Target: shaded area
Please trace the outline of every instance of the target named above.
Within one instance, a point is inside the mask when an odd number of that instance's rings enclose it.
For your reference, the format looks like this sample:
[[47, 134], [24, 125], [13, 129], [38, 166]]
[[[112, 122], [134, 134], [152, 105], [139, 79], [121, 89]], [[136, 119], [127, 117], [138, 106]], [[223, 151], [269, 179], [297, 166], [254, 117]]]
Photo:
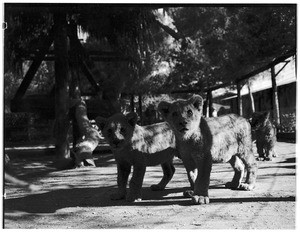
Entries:
[[[56, 190], [47, 193], [35, 194], [19, 198], [7, 199], [5, 202], [4, 207], [6, 212], [22, 211], [23, 212], [40, 214], [43, 213], [53, 213], [60, 209], [71, 207], [100, 207], [123, 206], [144, 206], [149, 205], [153, 206], [164, 205], [191, 205], [190, 199], [183, 196], [171, 196], [163, 197], [172, 193], [183, 192], [187, 188], [174, 189], [170, 189], [160, 192], [153, 192], [143, 189], [144, 192], [147, 191], [142, 202], [130, 203], [126, 202], [125, 200], [113, 201], [109, 199], [109, 194], [111, 190], [116, 191], [116, 189], [112, 187], [88, 188], [76, 188]], [[245, 202], [274, 202], [295, 201], [295, 196], [289, 196], [287, 197], [256, 197], [234, 198], [211, 198], [210, 203], [222, 203]]]
[[116, 201], [110, 200], [110, 195], [117, 190], [116, 171], [116, 164], [112, 153], [94, 152], [94, 158], [97, 168], [88, 167], [58, 171], [51, 166], [53, 157], [48, 155], [21, 156], [17, 155], [12, 160], [13, 167], [17, 174], [24, 179], [40, 183], [43, 187], [42, 191], [34, 193], [29, 193], [24, 190], [9, 186], [4, 187], [7, 197], [4, 201], [4, 218], [5, 228], [140, 228], [197, 228], [201, 229], [214, 228], [231, 228], [248, 229], [255, 228], [259, 229], [268, 228], [293, 228], [295, 221], [296, 182], [295, 157], [295, 144], [278, 143], [278, 156], [272, 162], [259, 162], [259, 169], [256, 188], [252, 191], [234, 191], [225, 188], [224, 184], [232, 179], [233, 171], [229, 164], [213, 164], [210, 187], [210, 205], [192, 205], [191, 199], [183, 197], [183, 191], [190, 189], [185, 169], [180, 159], [173, 159], [176, 171], [174, 176], [164, 191], [150, 191], [150, 185], [158, 183], [162, 176], [161, 166], [147, 167], [142, 191], [143, 201], [134, 203], [129, 203], [124, 200]]

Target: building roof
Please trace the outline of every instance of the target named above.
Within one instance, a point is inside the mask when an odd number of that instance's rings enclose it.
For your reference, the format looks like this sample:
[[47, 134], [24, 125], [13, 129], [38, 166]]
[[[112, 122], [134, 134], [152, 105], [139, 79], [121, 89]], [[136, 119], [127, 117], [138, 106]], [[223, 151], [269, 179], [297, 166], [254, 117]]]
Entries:
[[[289, 57], [291, 58], [287, 59], [288, 62], [284, 68], [285, 63], [279, 63], [279, 64], [275, 66], [275, 74], [277, 74], [276, 79], [277, 86], [285, 85], [291, 83], [296, 82], [296, 77], [295, 60], [293, 57]], [[253, 93], [261, 91], [267, 89], [272, 88], [271, 74], [270, 70], [266, 70], [266, 71], [260, 73], [250, 78], [251, 90]], [[217, 98], [228, 99], [233, 98], [237, 96], [237, 91], [235, 85], [234, 88], [230, 87], [222, 88], [216, 90], [212, 92], [213, 98]], [[242, 88], [241, 91], [241, 95], [245, 95], [249, 94], [248, 87], [246, 83]]]

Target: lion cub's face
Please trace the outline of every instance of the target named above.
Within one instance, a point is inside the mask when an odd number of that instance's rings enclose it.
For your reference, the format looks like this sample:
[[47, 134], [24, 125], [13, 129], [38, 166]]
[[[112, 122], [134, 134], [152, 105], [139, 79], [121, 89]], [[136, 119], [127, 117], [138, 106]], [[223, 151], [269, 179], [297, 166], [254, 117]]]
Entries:
[[172, 103], [165, 102], [161, 102], [158, 107], [158, 109], [162, 115], [165, 119], [170, 125], [176, 133], [184, 137], [194, 132], [199, 129], [200, 120], [202, 115], [203, 101], [202, 97], [198, 95], [195, 95], [188, 100], [179, 100]]
[[112, 149], [118, 150], [123, 148], [131, 141], [136, 123], [137, 119], [137, 115], [134, 113], [130, 113], [126, 116], [120, 113], [114, 115], [109, 118], [105, 118], [99, 117], [96, 118], [96, 122], [98, 126], [101, 130], [103, 135], [107, 141], [110, 145]]

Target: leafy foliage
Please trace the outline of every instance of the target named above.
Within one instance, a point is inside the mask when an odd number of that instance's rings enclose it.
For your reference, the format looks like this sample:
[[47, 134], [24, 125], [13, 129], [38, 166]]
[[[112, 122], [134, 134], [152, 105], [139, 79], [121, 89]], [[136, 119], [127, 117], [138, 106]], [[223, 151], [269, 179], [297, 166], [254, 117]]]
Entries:
[[275, 58], [280, 56], [288, 51], [295, 49], [296, 27], [296, 9], [295, 5], [289, 5], [285, 6], [273, 6], [225, 7], [194, 7], [172, 8], [168, 10], [172, 16], [177, 29], [188, 38], [190, 42], [188, 48], [174, 51], [170, 55], [173, 59], [175, 66], [170, 78], [175, 86], [185, 83], [188, 88], [194, 87], [196, 83], [202, 87], [215, 85], [216, 82], [222, 82], [228, 80], [234, 79], [255, 69], [271, 61]]
[[35, 10], [35, 8], [26, 7], [28, 8], [19, 7], [15, 4], [5, 4], [5, 21], [7, 24], [7, 28], [4, 34], [4, 44], [5, 42], [4, 57], [5, 55], [4, 64], [5, 72], [10, 71], [20, 74], [24, 57], [28, 52], [29, 50], [33, 51], [40, 47], [42, 42], [40, 38], [48, 34], [49, 29], [52, 24], [52, 15], [47, 8], [43, 8], [39, 10]]
[[[162, 29], [157, 22], [157, 10], [149, 6], [130, 6], [95, 4], [65, 4], [58, 9], [67, 13], [67, 20], [73, 20], [90, 34], [89, 45], [104, 50], [117, 51], [132, 58], [125, 73], [123, 67], [114, 66], [105, 68], [103, 72], [108, 69], [115, 70], [126, 77], [118, 78], [123, 84], [125, 92], [141, 94], [153, 92], [167, 92], [174, 89], [185, 89], [196, 88], [203, 89], [225, 81], [232, 80], [257, 68], [290, 50], [295, 49], [296, 21], [296, 5], [262, 5], [210, 7], [204, 6], [165, 8], [165, 12], [170, 16], [177, 31], [177, 33], [186, 37], [179, 40], [173, 38]], [[20, 61], [25, 52], [29, 49], [39, 48], [39, 37], [47, 34], [53, 23], [52, 14], [58, 6], [44, 8], [42, 3], [38, 8], [15, 4], [5, 4], [5, 19], [8, 24], [8, 28], [5, 32], [5, 71], [11, 70], [15, 63], [9, 61]]]

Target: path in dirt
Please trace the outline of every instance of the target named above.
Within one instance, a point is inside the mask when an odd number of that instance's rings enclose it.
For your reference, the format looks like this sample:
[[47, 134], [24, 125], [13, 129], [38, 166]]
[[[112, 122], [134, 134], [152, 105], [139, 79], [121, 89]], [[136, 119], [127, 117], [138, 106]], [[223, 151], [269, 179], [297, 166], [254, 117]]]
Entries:
[[42, 229], [57, 229], [72, 228], [76, 229], [109, 228], [178, 229], [295, 229], [296, 166], [295, 151], [295, 144], [287, 143], [277, 143], [277, 150], [278, 156], [272, 162], [259, 162], [259, 169], [256, 188], [252, 191], [235, 191], [224, 188], [224, 183], [229, 182], [234, 174], [229, 164], [214, 164], [211, 177], [210, 190], [209, 189], [211, 203], [207, 205], [192, 205], [191, 200], [183, 197], [182, 192], [188, 188], [188, 182], [184, 167], [179, 159], [175, 159], [176, 173], [164, 192], [152, 192], [149, 188], [151, 184], [159, 182], [162, 172], [160, 166], [147, 168], [143, 188], [143, 201], [131, 204], [121, 201], [111, 201], [109, 195], [116, 190], [116, 165], [111, 153], [94, 155], [97, 168], [87, 168], [58, 171], [51, 166], [53, 157], [45, 155], [31, 157], [19, 156], [11, 160], [16, 171], [23, 179], [42, 184], [43, 188], [39, 193], [29, 193], [23, 190], [9, 186], [5, 187], [6, 197], [4, 204], [4, 228], [27, 229], [37, 228]]

